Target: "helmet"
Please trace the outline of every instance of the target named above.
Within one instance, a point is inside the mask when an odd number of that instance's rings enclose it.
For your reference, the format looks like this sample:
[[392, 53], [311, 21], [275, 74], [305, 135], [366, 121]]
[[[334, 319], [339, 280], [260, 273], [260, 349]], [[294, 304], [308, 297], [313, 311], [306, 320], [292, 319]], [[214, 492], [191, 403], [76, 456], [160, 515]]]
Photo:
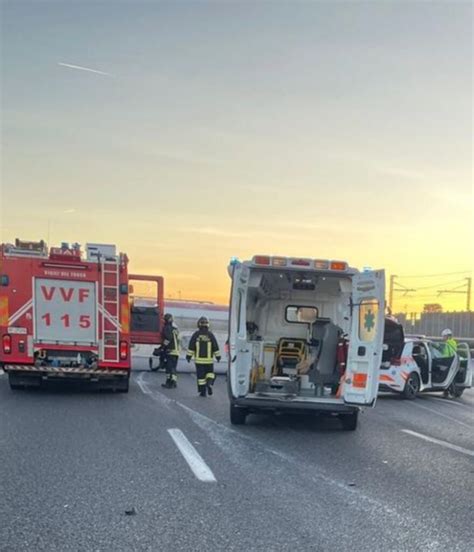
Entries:
[[198, 321], [197, 323], [197, 327], [200, 328], [209, 328], [209, 321], [207, 317], [203, 316], [201, 316]]
[[173, 315], [169, 313], [167, 313], [164, 315], [164, 319], [165, 323], [172, 323], [173, 321]]
[[441, 333], [441, 335], [444, 339], [444, 337], [449, 337], [453, 335], [453, 334], [452, 330], [447, 328], [448, 329], [444, 329]]

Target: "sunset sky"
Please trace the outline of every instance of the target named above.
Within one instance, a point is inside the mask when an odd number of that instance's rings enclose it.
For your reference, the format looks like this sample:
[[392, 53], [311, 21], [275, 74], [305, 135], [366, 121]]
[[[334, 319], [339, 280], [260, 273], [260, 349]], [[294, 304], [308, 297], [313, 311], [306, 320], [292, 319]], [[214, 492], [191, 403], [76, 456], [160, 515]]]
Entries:
[[[415, 309], [427, 302], [437, 302], [438, 285], [454, 288], [473, 272], [474, 260], [472, 161], [472, 4], [468, 2], [126, 2], [120, 1], [54, 2], [2, 1], [2, 120], [1, 241], [48, 238], [53, 244], [63, 241], [115, 243], [130, 256], [132, 271], [162, 274], [166, 279], [167, 295], [226, 302], [228, 294], [227, 262], [233, 255], [245, 260], [257, 252], [345, 260], [355, 267], [372, 266], [400, 276], [442, 274], [446, 276], [399, 280], [404, 286], [420, 288], [417, 298], [397, 296], [397, 307]], [[464, 295], [440, 297], [446, 308], [464, 308]]]

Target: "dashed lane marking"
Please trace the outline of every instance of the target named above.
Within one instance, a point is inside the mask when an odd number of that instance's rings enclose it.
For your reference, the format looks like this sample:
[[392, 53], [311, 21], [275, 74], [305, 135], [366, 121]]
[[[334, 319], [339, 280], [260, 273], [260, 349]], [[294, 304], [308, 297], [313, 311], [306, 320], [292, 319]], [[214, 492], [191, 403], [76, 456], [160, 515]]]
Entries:
[[176, 428], [174, 429], [168, 429], [168, 432], [186, 461], [198, 480], [205, 482], [216, 482], [216, 478], [211, 470], [181, 430]]
[[449, 420], [469, 429], [472, 429], [472, 425], [470, 425], [451, 416], [423, 405], [419, 404], [416, 402], [412, 402], [408, 404], [410, 404], [417, 407], [430, 412], [444, 418]]
[[405, 433], [432, 443], [437, 444], [444, 447], [469, 456], [474, 457], [474, 451], [452, 444], [448, 442], [444, 441], [424, 435], [408, 429], [403, 429], [399, 430]]

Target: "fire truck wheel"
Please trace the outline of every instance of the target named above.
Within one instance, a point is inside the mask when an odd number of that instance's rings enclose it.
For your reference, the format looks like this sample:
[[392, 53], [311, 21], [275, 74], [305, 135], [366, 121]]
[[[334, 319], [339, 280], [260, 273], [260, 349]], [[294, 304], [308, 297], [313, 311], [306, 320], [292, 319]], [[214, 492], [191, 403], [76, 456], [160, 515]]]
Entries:
[[343, 414], [339, 416], [342, 426], [343, 430], [349, 431], [353, 431], [356, 430], [358, 422], [358, 411], [357, 411], [350, 414]]
[[129, 391], [129, 378], [126, 379], [123, 380], [122, 379], [116, 387], [117, 392], [124, 393], [128, 393]]
[[12, 373], [11, 373], [9, 374], [8, 375], [9, 381], [9, 385], [11, 390], [19, 390], [24, 389], [25, 386], [19, 383], [18, 384], [18, 379], [16, 375]]

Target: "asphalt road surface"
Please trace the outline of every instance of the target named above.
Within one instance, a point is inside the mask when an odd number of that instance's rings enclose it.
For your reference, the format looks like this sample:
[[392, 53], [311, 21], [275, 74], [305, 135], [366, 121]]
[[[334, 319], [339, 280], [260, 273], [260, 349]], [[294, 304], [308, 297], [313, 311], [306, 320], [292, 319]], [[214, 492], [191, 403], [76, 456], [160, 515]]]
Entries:
[[411, 403], [389, 395], [380, 398], [375, 409], [363, 412], [357, 432], [342, 432], [338, 421], [289, 416], [249, 416], [244, 427], [232, 427], [229, 423], [225, 376], [218, 377], [213, 397], [198, 398], [194, 374], [181, 374], [177, 390], [162, 389], [163, 373], [134, 372], [129, 394], [107, 394], [67, 388], [11, 392], [4, 374], [0, 378], [0, 550], [5, 551], [307, 551], [471, 551], [473, 540], [474, 452], [474, 391], [468, 391], [460, 400], [452, 401], [429, 394]]

